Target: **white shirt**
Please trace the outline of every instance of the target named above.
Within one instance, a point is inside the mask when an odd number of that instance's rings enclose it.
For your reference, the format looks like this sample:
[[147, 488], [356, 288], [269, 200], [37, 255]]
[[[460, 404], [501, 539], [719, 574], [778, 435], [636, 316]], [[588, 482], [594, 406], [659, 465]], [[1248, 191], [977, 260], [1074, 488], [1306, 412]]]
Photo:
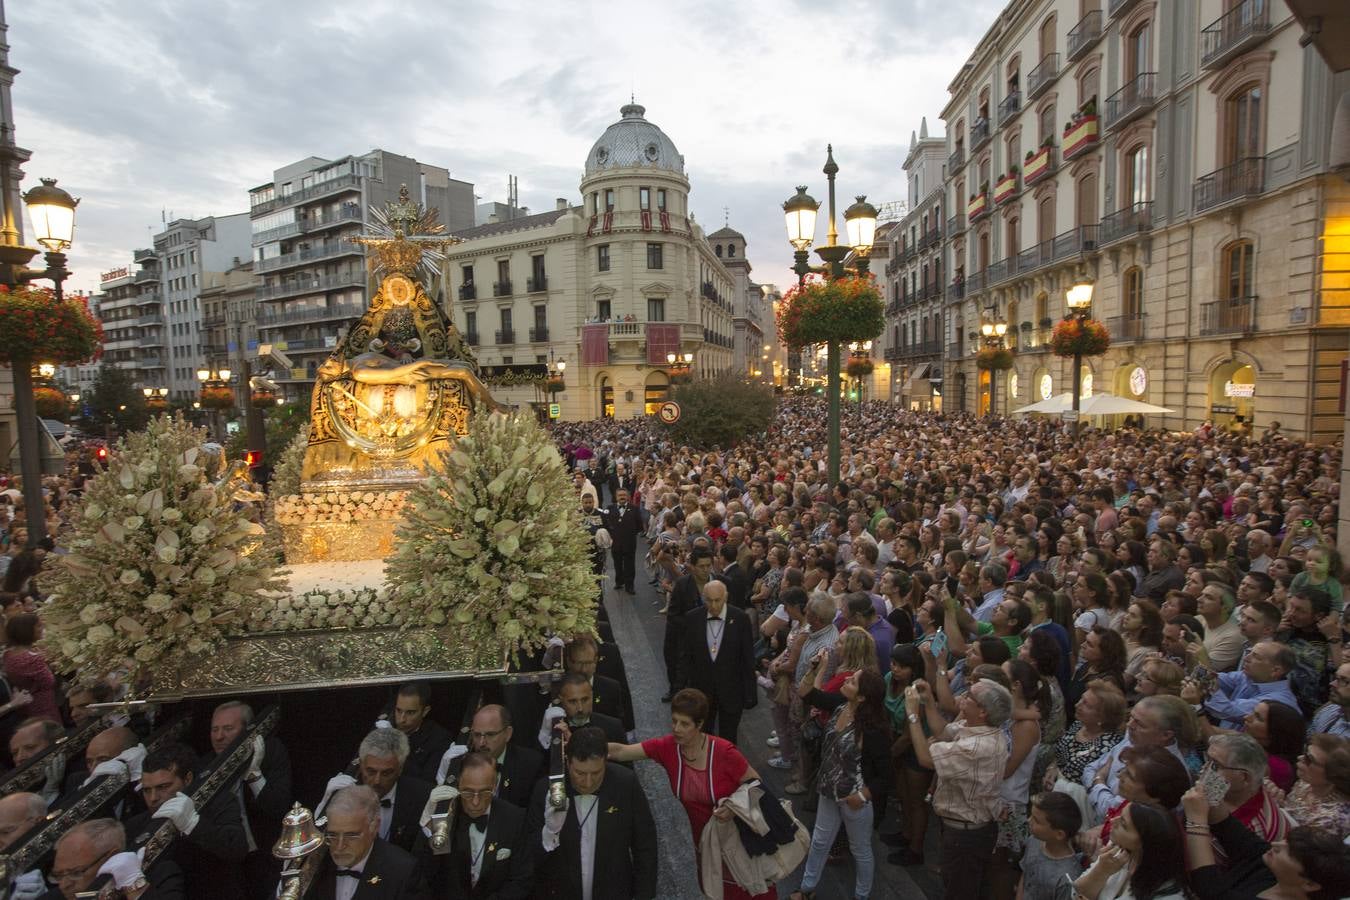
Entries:
[[[388, 840], [392, 822], [393, 806], [397, 788], [396, 783], [384, 797], [380, 798], [380, 825], [378, 835], [382, 840]], [[383, 802], [387, 800], [389, 803], [387, 807]]]
[[727, 623], [725, 608], [721, 615], [715, 617], [710, 615], [706, 621], [706, 633], [707, 647], [711, 658], [715, 661], [721, 646], [724, 642], [725, 630]]
[[481, 832], [471, 824], [468, 829], [471, 864], [471, 883], [476, 886], [480, 876], [485, 851], [484, 846], [486, 839], [486, 827]]
[[584, 795], [578, 794], [573, 797], [575, 811], [580, 829], [580, 859], [582, 882], [582, 900], [591, 900], [592, 896], [597, 825], [598, 820], [596, 810], [598, 798], [595, 794]]
[[[352, 900], [362, 880], [360, 877], [344, 877], [335, 878], [335, 900]], [[364, 867], [368, 862], [370, 851], [368, 851], [365, 857], [349, 868], [353, 871], [363, 874]]]

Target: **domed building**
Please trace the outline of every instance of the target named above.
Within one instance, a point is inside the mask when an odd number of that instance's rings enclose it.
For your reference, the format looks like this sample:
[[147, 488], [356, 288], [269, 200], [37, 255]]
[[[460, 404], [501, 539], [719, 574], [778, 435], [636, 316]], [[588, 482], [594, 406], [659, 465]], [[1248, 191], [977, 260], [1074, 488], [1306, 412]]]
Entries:
[[[476, 355], [485, 379], [500, 402], [545, 410], [552, 400], [564, 421], [651, 414], [669, 395], [672, 374], [678, 377], [687, 354], [692, 377], [708, 377], [732, 368], [736, 278], [717, 257], [702, 230], [688, 214], [689, 183], [682, 156], [668, 135], [646, 118], [643, 106], [630, 102], [592, 146], [584, 162], [579, 205], [560, 197], [551, 211], [492, 222], [454, 234], [464, 242], [448, 248], [446, 280], [451, 317]], [[565, 363], [564, 390], [550, 397], [538, 379], [559, 362]], [[675, 353], [677, 367], [667, 361]]]

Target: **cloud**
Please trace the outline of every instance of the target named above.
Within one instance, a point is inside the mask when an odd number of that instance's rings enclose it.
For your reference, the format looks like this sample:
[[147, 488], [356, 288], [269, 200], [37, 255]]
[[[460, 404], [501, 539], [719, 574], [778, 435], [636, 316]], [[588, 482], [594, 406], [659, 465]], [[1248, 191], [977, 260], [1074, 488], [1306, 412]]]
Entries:
[[592, 2], [547, 5], [527, 2], [436, 3], [377, 0], [182, 3], [75, 0], [56, 17], [38, 3], [9, 5], [10, 63], [21, 70], [13, 89], [17, 144], [33, 151], [25, 186], [51, 176], [81, 198], [72, 287], [94, 288], [98, 272], [123, 263], [159, 229], [161, 210], [183, 218], [245, 211], [248, 188], [269, 180], [274, 169], [311, 155], [333, 158], [378, 147], [448, 168], [486, 199], [505, 200], [507, 174], [519, 176], [523, 204], [549, 210], [556, 196], [576, 202], [585, 154], [632, 92], [686, 157], [696, 218], [711, 228], [720, 227], [727, 207], [732, 225], [746, 234], [756, 280], [788, 284], [792, 278], [779, 205], [802, 182], [823, 202], [825, 145], [832, 142], [839, 165], [839, 212], [861, 192], [876, 204], [903, 198], [902, 156], [923, 115], [936, 135], [947, 85], [1002, 6], [1001, 0], [848, 0], [827, 8], [804, 0], [682, 3], [630, 8]]

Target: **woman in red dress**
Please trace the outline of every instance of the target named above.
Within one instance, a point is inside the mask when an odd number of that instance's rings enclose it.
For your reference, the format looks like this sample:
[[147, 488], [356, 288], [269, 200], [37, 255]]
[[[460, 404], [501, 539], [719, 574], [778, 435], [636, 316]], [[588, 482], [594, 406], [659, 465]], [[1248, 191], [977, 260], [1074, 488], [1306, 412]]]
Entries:
[[[700, 853], [700, 840], [704, 828], [713, 816], [724, 822], [734, 815], [729, 809], [719, 808], [720, 802], [733, 794], [742, 783], [759, 778], [732, 742], [719, 737], [704, 734], [701, 729], [707, 718], [709, 706], [707, 697], [697, 689], [688, 688], [678, 692], [671, 700], [672, 734], [634, 744], [609, 744], [609, 758], [617, 763], [650, 758], [666, 768], [673, 791], [689, 817], [696, 856]], [[724, 900], [775, 900], [777, 893], [772, 885], [763, 893], [753, 896], [734, 881], [724, 866], [722, 887]]]
[[12, 689], [31, 692], [32, 698], [26, 711], [27, 717], [49, 719], [58, 723], [62, 721], [56, 700], [55, 679], [44, 655], [35, 645], [43, 636], [43, 626], [37, 613], [22, 613], [10, 618], [5, 625], [8, 646], [3, 655], [4, 676]]

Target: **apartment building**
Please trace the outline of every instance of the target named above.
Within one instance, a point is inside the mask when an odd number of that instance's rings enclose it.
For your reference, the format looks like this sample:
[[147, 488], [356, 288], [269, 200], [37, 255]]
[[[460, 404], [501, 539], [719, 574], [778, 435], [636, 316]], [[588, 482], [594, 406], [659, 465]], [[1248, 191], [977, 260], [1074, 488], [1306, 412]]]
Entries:
[[337, 345], [346, 329], [365, 312], [370, 290], [364, 247], [351, 241], [371, 224], [373, 211], [396, 199], [405, 184], [414, 198], [430, 209], [435, 208], [448, 232], [474, 226], [473, 184], [450, 178], [447, 169], [418, 162], [412, 158], [377, 149], [366, 154], [333, 160], [310, 157], [276, 170], [269, 182], [249, 190], [253, 273], [261, 279], [256, 290], [258, 339], [281, 349], [294, 365], [289, 372], [273, 372], [289, 401], [306, 401], [311, 393], [316, 370]]
[[[1340, 389], [1350, 299], [1337, 280], [1323, 277], [1323, 243], [1342, 224], [1350, 187], [1332, 172], [1330, 131], [1338, 101], [1348, 89], [1312, 47], [1300, 46], [1303, 31], [1283, 0], [1017, 0], [1006, 7], [953, 79], [942, 117], [948, 126], [945, 201], [951, 213], [943, 243], [947, 270], [944, 379], [948, 408], [984, 413], [993, 399], [988, 372], [976, 370], [973, 357], [983, 316], [1005, 319], [1017, 364], [997, 385], [1000, 413], [1070, 389], [1076, 376], [1085, 392], [1106, 391], [1172, 408], [1151, 423], [1183, 430], [1210, 419], [1221, 428], [1280, 421], [1286, 433], [1328, 441], [1341, 435]], [[1064, 315], [1066, 287], [1086, 277], [1094, 281], [1092, 313], [1110, 329], [1113, 345], [1104, 356], [1087, 359], [1078, 373], [1046, 347], [1051, 326]]]
[[126, 371], [142, 387], [168, 387], [167, 333], [160, 279], [160, 260], [152, 249], [136, 250], [129, 262], [100, 274], [99, 292], [91, 305], [96, 308], [104, 333], [104, 347], [100, 364], [107, 364]]
[[[208, 273], [201, 295], [204, 366], [215, 370], [226, 369], [242, 374], [245, 370], [244, 363], [257, 358], [257, 293], [258, 279], [250, 262], [246, 261], [226, 272]], [[235, 383], [238, 406], [243, 409], [250, 400], [248, 385], [236, 377]]]

